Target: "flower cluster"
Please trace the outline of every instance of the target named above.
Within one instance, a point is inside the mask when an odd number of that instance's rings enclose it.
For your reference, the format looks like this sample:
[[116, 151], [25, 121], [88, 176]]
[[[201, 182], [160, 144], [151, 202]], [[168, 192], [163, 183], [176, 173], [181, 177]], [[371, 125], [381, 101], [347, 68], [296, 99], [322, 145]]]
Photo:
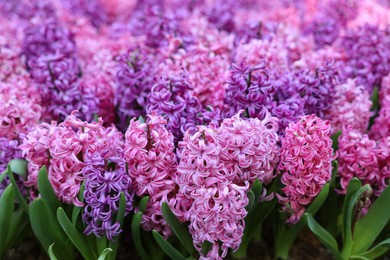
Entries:
[[170, 236], [170, 228], [162, 217], [161, 206], [161, 202], [169, 202], [175, 187], [174, 178], [176, 174], [176, 168], [177, 162], [174, 150], [173, 135], [166, 128], [167, 121], [160, 116], [152, 113], [147, 123], [141, 123], [132, 119], [125, 135], [125, 147], [124, 154], [128, 167], [128, 173], [132, 180], [132, 186], [137, 196], [149, 196], [149, 201], [141, 222], [145, 230], [150, 231], [154, 229], [162, 232], [166, 236]]
[[330, 126], [328, 121], [325, 121], [313, 115], [303, 117], [297, 124], [290, 124], [286, 131], [285, 137], [282, 139], [281, 158], [279, 168], [282, 174], [281, 181], [286, 186], [282, 188], [283, 195], [277, 195], [280, 203], [283, 205], [282, 210], [287, 212], [291, 215], [287, 222], [294, 224], [298, 222], [304, 212], [307, 205], [311, 203], [321, 190], [324, 185], [331, 179], [332, 173], [332, 166], [331, 162], [333, 158], [332, 140], [330, 138]]

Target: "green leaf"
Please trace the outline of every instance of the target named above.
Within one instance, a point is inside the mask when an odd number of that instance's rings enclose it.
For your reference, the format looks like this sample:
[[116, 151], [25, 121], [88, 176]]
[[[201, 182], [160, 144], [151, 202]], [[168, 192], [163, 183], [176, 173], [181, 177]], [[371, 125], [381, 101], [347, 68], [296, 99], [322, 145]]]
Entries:
[[371, 95], [371, 96], [370, 100], [371, 98], [372, 104], [371, 111], [375, 111], [379, 109], [379, 104], [378, 100], [379, 92], [379, 88], [376, 86], [375, 86]]
[[0, 247], [0, 256], [2, 256], [7, 246], [8, 246], [6, 242], [9, 235], [9, 230], [12, 220], [13, 210], [14, 212], [15, 196], [14, 191], [11, 183], [4, 191], [0, 198], [0, 242], [1, 240]]
[[22, 237], [22, 232], [25, 232], [25, 228], [27, 227], [28, 223], [27, 215], [25, 213], [22, 208], [20, 208], [14, 212], [12, 216], [12, 220], [9, 229], [8, 236], [6, 244], [7, 244], [12, 247], [17, 240], [21, 237]]
[[46, 203], [53, 215], [56, 215], [57, 210], [61, 205], [56, 196], [53, 189], [51, 184], [48, 178], [46, 166], [42, 166], [38, 173], [38, 186], [40, 194], [44, 202]]
[[[126, 198], [124, 193], [123, 192], [120, 194], [119, 207], [117, 215], [117, 222], [119, 222], [121, 227], [123, 226], [123, 222], [126, 214]], [[118, 240], [119, 237], [115, 237], [114, 240], [109, 242], [109, 249], [110, 247], [113, 251], [113, 252], [110, 256], [111, 259], [115, 259], [116, 257], [117, 250], [118, 244], [119, 243]]]
[[[75, 226], [77, 221], [77, 220], [80, 213], [82, 209], [82, 207], [73, 206], [72, 215], [72, 222]], [[84, 194], [85, 186], [85, 182], [83, 182], [80, 188], [80, 190], [78, 196], [79, 201], [82, 202], [84, 201]]]
[[207, 255], [208, 253], [212, 248], [212, 243], [207, 240], [206, 240], [202, 243], [202, 247], [201, 250], [204, 255]]
[[105, 260], [107, 255], [112, 252], [114, 251], [110, 248], [105, 248], [107, 249], [104, 249], [102, 253], [100, 255], [98, 259], [99, 260]]
[[25, 179], [27, 174], [27, 161], [22, 159], [14, 159], [10, 161], [9, 164], [11, 168], [11, 171], [23, 177], [23, 179]]
[[12, 171], [10, 165], [7, 166], [7, 171], [9, 178], [10, 181], [13, 186], [13, 188], [15, 192], [16, 197], [18, 200], [20, 204], [26, 213], [29, 214], [29, 207], [25, 199], [21, 193], [18, 187], [16, 182]]
[[139, 204], [139, 207], [138, 207], [141, 213], [142, 211], [142, 213], [146, 210], [147, 204], [149, 200], [149, 196], [146, 196], [142, 198]]
[[376, 259], [382, 256], [386, 253], [387, 253], [390, 248], [390, 238], [388, 238], [377, 245], [368, 251], [363, 253], [361, 253], [357, 256], [353, 256], [350, 258], [355, 258], [362, 257], [366, 259]]
[[347, 192], [344, 203], [343, 210], [343, 229], [344, 246], [342, 252], [343, 258], [347, 258], [351, 255], [352, 249], [352, 236], [353, 232], [352, 227], [352, 223], [354, 216], [354, 209], [356, 204], [362, 193], [369, 189], [368, 185], [361, 187], [361, 183], [357, 178], [353, 178], [350, 182], [347, 188]]
[[312, 216], [311, 214], [307, 213], [304, 214], [304, 219], [306, 222], [308, 227], [328, 249], [332, 252], [336, 259], [343, 259], [338, 249], [338, 247], [337, 242], [333, 236], [320, 225], [318, 223]]
[[143, 246], [142, 243], [140, 232], [140, 225], [142, 218], [142, 212], [137, 212], [133, 217], [131, 228], [133, 242], [138, 253], [141, 258], [141, 259], [146, 260], [150, 259]]
[[388, 206], [390, 199], [390, 186], [385, 189], [377, 200], [373, 204], [369, 209], [366, 215], [356, 223], [354, 234], [353, 248], [352, 253], [354, 254], [358, 254], [367, 250], [376, 239], [379, 235], [390, 219], [390, 211]]
[[55, 256], [53, 251], [53, 247], [55, 243], [54, 243], [52, 244], [51, 244], [48, 250], [48, 253], [51, 260], [57, 260], [56, 256]]
[[88, 244], [86, 236], [82, 235], [71, 222], [64, 211], [60, 206], [57, 211], [57, 217], [58, 221], [66, 234], [67, 234], [69, 238], [85, 259], [96, 259], [97, 255], [92, 251]]
[[332, 142], [332, 147], [334, 151], [337, 151], [338, 149], [338, 139], [341, 134], [342, 134], [342, 133], [341, 129], [339, 132], [338, 130], [335, 134], [334, 133], [331, 137], [333, 144]]
[[260, 180], [256, 179], [253, 184], [251, 189], [253, 192], [255, 196], [255, 201], [254, 199], [255, 204], [259, 203], [262, 191], [262, 182], [261, 184]]
[[251, 210], [253, 209], [255, 202], [255, 196], [252, 190], [250, 190], [247, 195], [248, 197], [248, 201], [249, 199], [248, 205], [246, 207], [247, 212], [253, 211]]
[[185, 227], [177, 218], [173, 213], [166, 202], [162, 202], [162, 213], [164, 218], [170, 226], [177, 237], [187, 251], [190, 255], [194, 255], [196, 251], [193, 245], [191, 236], [189, 233], [188, 228]]
[[7, 168], [0, 174], [0, 183], [4, 180], [8, 173]]
[[[296, 238], [302, 230], [305, 224], [301, 219], [297, 224], [294, 225], [280, 233], [278, 233], [276, 244], [276, 253], [277, 257], [279, 257], [283, 259], [287, 259], [289, 251], [292, 245]], [[328, 195], [329, 191], [329, 183], [324, 185], [321, 191], [307, 209], [306, 212], [312, 215], [316, 214], [316, 213], [322, 205], [326, 199]]]
[[160, 235], [157, 231], [153, 230], [153, 236], [154, 238], [161, 248], [171, 259], [176, 260], [185, 260], [186, 258], [168, 242]]
[[56, 256], [60, 259], [71, 259], [72, 249], [66, 246], [67, 244], [64, 237], [65, 235], [61, 229], [58, 223], [54, 218], [48, 207], [41, 198], [33, 200], [30, 206], [30, 220], [31, 226], [36, 238], [38, 239], [48, 254], [48, 249], [54, 242], [53, 250]]

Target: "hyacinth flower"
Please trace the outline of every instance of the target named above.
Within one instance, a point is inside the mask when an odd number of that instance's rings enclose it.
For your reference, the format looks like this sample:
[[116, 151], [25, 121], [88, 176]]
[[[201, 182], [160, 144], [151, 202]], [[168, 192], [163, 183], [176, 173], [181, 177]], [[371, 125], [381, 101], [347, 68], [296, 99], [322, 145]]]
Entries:
[[278, 200], [282, 206], [282, 210], [290, 214], [287, 222], [293, 224], [297, 223], [300, 219], [306, 208], [319, 193], [325, 184], [331, 179], [332, 173], [332, 166], [331, 161], [334, 159], [332, 145], [332, 141], [330, 138], [330, 125], [328, 121], [320, 119], [314, 115], [307, 115], [295, 124], [290, 124], [286, 131], [285, 136], [282, 140], [280, 164], [278, 168], [282, 175], [281, 181], [284, 186], [282, 189], [282, 194], [277, 194]]
[[146, 111], [148, 114], [155, 113], [163, 116], [167, 121], [166, 129], [171, 131], [174, 136], [174, 141], [176, 142], [182, 139], [183, 134], [188, 128], [190, 126], [196, 125], [196, 115], [201, 110], [201, 106], [199, 100], [191, 94], [192, 87], [189, 83], [187, 74], [184, 73], [178, 76], [177, 75], [169, 76], [161, 76], [152, 88], [151, 92], [148, 96]]
[[27, 30], [23, 44], [23, 53], [26, 57], [27, 61], [27, 67], [30, 72], [32, 78], [38, 89], [40, 94], [45, 102], [44, 105], [46, 109], [46, 117], [53, 117], [57, 120], [62, 120], [74, 110], [80, 109], [81, 95], [77, 81], [80, 76], [80, 68], [75, 54], [76, 50], [72, 35], [66, 28], [61, 26], [58, 22], [49, 18], [46, 22], [33, 26]]
[[376, 26], [367, 24], [354, 30], [348, 30], [341, 43], [341, 48], [345, 51], [346, 59], [341, 76], [357, 79], [357, 84], [362, 85], [371, 93], [375, 86], [380, 86], [383, 78], [389, 74], [390, 70], [390, 40], [389, 30], [382, 30]]
[[226, 107], [225, 112], [225, 117], [230, 117], [242, 109], [245, 110], [247, 117], [252, 117], [262, 119], [265, 117], [266, 113], [274, 108], [276, 104], [272, 96], [275, 91], [275, 87], [267, 69], [267, 63], [264, 61], [256, 66], [247, 65], [244, 61], [237, 65], [238, 64], [233, 64], [227, 89], [226, 88], [225, 100], [224, 102]]
[[107, 128], [105, 138], [89, 149], [85, 152], [84, 159], [85, 166], [82, 171], [85, 181], [84, 202], [85, 204], [83, 216], [83, 221], [86, 225], [85, 234], [88, 235], [92, 233], [98, 237], [105, 236], [111, 241], [122, 232], [119, 222], [114, 218], [118, 213], [121, 193], [125, 194], [126, 202], [126, 212], [132, 211], [133, 194], [131, 191], [131, 180], [126, 171], [126, 164], [123, 152], [123, 143], [118, 141], [122, 140], [122, 135], [114, 128]]
[[344, 128], [339, 138], [338, 160], [339, 164], [338, 176], [340, 177], [340, 184], [341, 186], [340, 193], [345, 193], [348, 185], [352, 178], [355, 177], [359, 179], [363, 184], [369, 184], [372, 188], [376, 196], [379, 196], [388, 185], [388, 181], [390, 177], [389, 172], [389, 160], [390, 156], [389, 151], [389, 137], [383, 138], [377, 141], [370, 139], [368, 135], [351, 128]]
[[221, 148], [220, 157], [228, 171], [228, 176], [233, 175], [233, 183], [240, 184], [248, 181], [251, 183], [258, 178], [264, 185], [268, 185], [276, 176], [274, 169], [279, 159], [278, 157], [279, 151], [277, 143], [279, 139], [277, 134], [278, 126], [278, 119], [272, 116], [267, 112], [262, 120], [255, 118], [250, 118], [247, 120], [241, 118], [242, 110], [231, 118], [224, 119], [221, 125], [217, 130], [218, 141]]
[[116, 77], [116, 85], [115, 100], [117, 111], [119, 128], [124, 131], [127, 129], [128, 123], [131, 118], [145, 115], [145, 110], [147, 103], [147, 97], [154, 83], [153, 78], [151, 75], [154, 70], [150, 55], [145, 48], [129, 49], [126, 53], [121, 55], [118, 59], [119, 66]]
[[150, 231], [153, 229], [163, 233], [166, 238], [171, 234], [171, 230], [165, 221], [162, 216], [161, 207], [162, 202], [170, 202], [175, 186], [174, 180], [176, 173], [176, 168], [177, 164], [172, 133], [166, 129], [167, 122], [163, 117], [153, 114], [148, 117], [148, 123], [142, 123], [131, 119], [129, 127], [125, 135], [125, 142], [124, 155], [127, 163], [128, 173], [132, 180], [132, 187], [136, 195], [139, 197], [149, 196], [149, 201], [143, 214], [141, 224], [145, 230]]
[[[221, 150], [215, 129], [211, 129], [204, 126], [198, 126], [197, 130], [192, 136], [187, 132], [183, 140], [179, 143], [180, 151], [180, 161], [176, 181], [179, 186], [179, 190], [176, 197], [175, 214], [184, 221], [190, 221], [189, 230], [193, 239], [193, 244], [200, 254], [202, 259], [221, 259], [226, 256], [229, 248], [237, 250], [240, 244], [244, 229], [244, 218], [247, 213], [245, 206], [249, 203], [246, 194], [249, 188], [249, 181], [244, 181], [239, 185], [233, 182], [234, 175], [229, 174], [228, 170], [225, 166], [220, 155]], [[205, 256], [202, 252], [202, 244], [207, 241], [212, 244], [212, 248]]]
[[390, 74], [383, 79], [381, 88], [379, 91], [379, 101], [380, 109], [377, 117], [376, 117], [374, 122], [370, 129], [370, 137], [376, 140], [390, 136]]
[[368, 128], [369, 120], [373, 113], [370, 111], [372, 104], [372, 102], [369, 97], [368, 91], [362, 86], [357, 86], [355, 80], [350, 79], [349, 78], [345, 84], [340, 84], [335, 87], [335, 96], [331, 107], [325, 112], [325, 116], [330, 122], [332, 135], [337, 132], [348, 126], [361, 132], [365, 132]]

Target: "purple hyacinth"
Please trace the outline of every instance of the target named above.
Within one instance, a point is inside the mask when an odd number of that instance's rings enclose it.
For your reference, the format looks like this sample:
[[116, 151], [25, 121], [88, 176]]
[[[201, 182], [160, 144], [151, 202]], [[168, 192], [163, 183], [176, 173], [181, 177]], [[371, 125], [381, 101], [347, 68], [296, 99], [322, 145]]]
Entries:
[[380, 86], [382, 79], [389, 74], [390, 70], [390, 26], [386, 30], [382, 30], [375, 26], [367, 24], [355, 30], [349, 30], [342, 41], [342, 47], [345, 51], [346, 57], [346, 62], [344, 66], [344, 79], [351, 78], [357, 78], [356, 85], [363, 85], [370, 93], [375, 86]]
[[[5, 171], [8, 164], [12, 159], [21, 158], [22, 158], [22, 153], [20, 149], [18, 148], [19, 142], [16, 140], [11, 140], [4, 137], [0, 137], [0, 175], [4, 171]], [[25, 189], [23, 184], [23, 180], [19, 175], [15, 175], [17, 185], [22, 192], [22, 193], [26, 194], [26, 189]], [[0, 183], [0, 196], [1, 196], [6, 188], [10, 183], [8, 176], [1, 182]]]
[[190, 93], [192, 88], [188, 81], [188, 76], [184, 73], [178, 76], [177, 75], [169, 76], [162, 76], [153, 87], [151, 92], [148, 97], [148, 103], [146, 108], [146, 112], [151, 115], [154, 110], [157, 115], [162, 115], [168, 122], [166, 128], [172, 132], [175, 138], [175, 142], [180, 141], [186, 130], [192, 126], [196, 125], [196, 116], [201, 110], [201, 106], [199, 100]]
[[233, 32], [235, 28], [234, 15], [234, 11], [236, 10], [237, 6], [237, 2], [233, 0], [216, 0], [218, 1], [214, 1], [212, 5], [205, 6], [205, 15], [207, 16], [210, 23], [214, 24], [217, 29], [224, 30], [228, 32]]
[[119, 57], [119, 68], [117, 72], [116, 79], [117, 85], [115, 101], [119, 121], [118, 125], [121, 130], [126, 130], [129, 120], [133, 117], [138, 117], [145, 114], [145, 108], [148, 94], [149, 94], [154, 81], [152, 75], [154, 70], [150, 56], [146, 49], [140, 48], [131, 49]]
[[100, 0], [63, 0], [61, 1], [63, 5], [63, 6], [71, 12], [74, 13], [82, 15], [88, 18], [93, 25], [97, 27], [101, 26], [102, 25], [108, 21], [108, 18], [103, 6]]
[[40, 24], [35, 25], [30, 27], [26, 30], [23, 45], [23, 53], [26, 57], [27, 61], [41, 57], [42, 55], [62, 53], [61, 54], [71, 55], [74, 54], [76, 50], [76, 46], [73, 38], [73, 34], [69, 30], [62, 26], [54, 19], [48, 19], [48, 20]]
[[336, 73], [333, 67], [333, 63], [324, 62], [324, 64], [316, 69], [315, 71], [307, 69], [302, 69], [295, 71], [291, 76], [290, 74], [292, 87], [293, 92], [298, 93], [300, 97], [304, 99], [304, 114], [314, 114], [320, 117], [324, 117], [324, 111], [330, 108], [331, 102], [333, 101], [335, 94], [335, 86], [337, 83]]
[[340, 30], [340, 25], [337, 20], [333, 18], [328, 16], [329, 17], [319, 17], [314, 21], [313, 22], [312, 27], [312, 31], [316, 45], [317, 48], [323, 48], [323, 47], [328, 45], [332, 45], [334, 41], [338, 38]]
[[233, 64], [233, 67], [231, 71], [230, 78], [226, 92], [225, 102], [226, 108], [224, 112], [226, 118], [232, 116], [242, 109], [246, 111], [248, 117], [263, 119], [267, 111], [271, 111], [275, 107], [276, 103], [273, 99], [273, 95], [275, 91], [275, 86], [270, 76], [265, 62], [262, 63], [256, 66], [247, 65], [244, 61], [239, 64]]
[[83, 220], [86, 225], [85, 235], [93, 234], [99, 237], [105, 235], [110, 241], [121, 233], [120, 223], [116, 221], [116, 214], [118, 213], [121, 193], [124, 193], [126, 200], [126, 212], [132, 211], [133, 193], [129, 191], [131, 186], [131, 180], [126, 171], [126, 163], [123, 154], [123, 148], [119, 146], [112, 147], [106, 142], [95, 146], [94, 149], [87, 150], [84, 156], [85, 167], [83, 169], [83, 174], [85, 178], [85, 183], [84, 200], [85, 204]]

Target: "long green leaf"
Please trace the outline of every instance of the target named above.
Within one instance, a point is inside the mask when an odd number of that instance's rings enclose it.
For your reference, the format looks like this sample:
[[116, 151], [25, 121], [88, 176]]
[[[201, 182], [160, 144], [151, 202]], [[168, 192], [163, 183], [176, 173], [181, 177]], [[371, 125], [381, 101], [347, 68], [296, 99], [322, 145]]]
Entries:
[[110, 248], [107, 248], [103, 250], [98, 259], [99, 260], [105, 260], [108, 254], [114, 251]]
[[48, 253], [51, 260], [57, 260], [57, 259], [53, 251], [53, 247], [55, 243], [53, 243], [53, 245], [52, 243], [48, 249]]
[[360, 187], [360, 181], [354, 178], [351, 181], [347, 188], [347, 195], [345, 199], [343, 210], [343, 229], [345, 233], [344, 240], [344, 246], [342, 252], [343, 257], [346, 258], [350, 257], [352, 251], [353, 241], [353, 236], [352, 223], [354, 216], [354, 209], [356, 204], [362, 193], [369, 189], [369, 186], [367, 185]]
[[354, 254], [358, 254], [367, 250], [372, 244], [378, 236], [389, 221], [390, 219], [390, 211], [388, 206], [390, 199], [390, 186], [385, 189], [377, 200], [373, 204], [369, 209], [366, 215], [356, 223], [354, 235], [353, 249], [352, 252]]
[[153, 236], [154, 238], [161, 248], [171, 259], [176, 260], [185, 260], [186, 258], [168, 242], [160, 235], [157, 231], [153, 230]]
[[133, 217], [131, 228], [133, 242], [138, 253], [141, 258], [141, 259], [146, 260], [150, 259], [150, 258], [146, 252], [146, 251], [143, 246], [142, 243], [140, 232], [140, 225], [142, 217], [142, 212], [137, 212]]
[[86, 236], [82, 235], [71, 222], [67, 216], [64, 210], [60, 207], [57, 211], [57, 217], [58, 221], [66, 234], [67, 234], [69, 238], [85, 259], [96, 259], [97, 255], [91, 249], [88, 244]]
[[188, 230], [177, 218], [173, 213], [166, 202], [162, 202], [162, 213], [164, 218], [170, 226], [177, 237], [187, 251], [190, 255], [194, 255], [196, 251], [193, 245], [191, 236], [190, 235]]
[[14, 209], [15, 197], [14, 191], [11, 183], [4, 191], [0, 198], [0, 256], [2, 256], [7, 246], [8, 246], [6, 242], [7, 242], [9, 233], [9, 229], [12, 221], [12, 217]]
[[22, 159], [14, 159], [9, 162], [9, 166], [10, 165], [12, 172], [13, 172], [23, 177], [23, 179], [26, 177], [27, 173], [27, 161], [26, 161]]
[[42, 166], [38, 173], [38, 186], [40, 194], [44, 202], [46, 203], [53, 215], [56, 215], [57, 210], [61, 205], [56, 196], [53, 189], [51, 184], [48, 178], [46, 166]]
[[73, 259], [72, 254], [73, 249], [68, 247], [66, 242], [62, 236], [63, 233], [58, 223], [54, 218], [48, 207], [41, 198], [40, 198], [33, 201], [30, 206], [30, 220], [31, 226], [36, 238], [38, 239], [48, 254], [48, 248], [54, 243], [55, 243], [52, 248], [56, 256], [60, 259]]
[[262, 182], [261, 184], [260, 180], [256, 179], [253, 184], [251, 189], [255, 196], [255, 206], [258, 202], [259, 203], [263, 187], [262, 186]]
[[312, 216], [312, 215], [308, 213], [304, 213], [304, 218], [309, 228], [318, 238], [328, 249], [332, 252], [336, 259], [343, 259], [338, 249], [338, 247], [337, 242], [333, 236], [320, 225], [318, 223]]
[[27, 216], [23, 210], [24, 209], [20, 208], [14, 212], [12, 216], [12, 220], [10, 225], [9, 230], [8, 236], [6, 244], [12, 246], [21, 236], [27, 226], [28, 222]]
[[8, 173], [7, 169], [5, 169], [0, 175], [0, 183], [4, 180]]
[[[119, 222], [121, 227], [123, 226], [123, 222], [126, 214], [126, 198], [124, 193], [122, 192], [120, 195], [119, 207], [117, 215], [117, 222]], [[109, 242], [109, 249], [110, 247], [113, 251], [112, 255], [111, 253], [109, 259], [115, 259], [117, 251], [119, 236], [117, 237], [115, 237], [114, 240]]]
[[352, 256], [351, 258], [363, 257], [367, 259], [376, 259], [382, 256], [387, 252], [389, 251], [390, 247], [390, 238], [383, 241], [368, 251], [360, 254], [357, 256]]
[[[82, 209], [82, 207], [80, 207], [74, 206], [72, 212], [72, 222], [75, 226], [76, 224], [77, 220], [80, 213]], [[83, 202], [84, 200], [84, 194], [85, 186], [85, 182], [83, 182], [80, 188], [80, 190], [78, 196], [79, 201]]]
[[248, 201], [249, 199], [248, 205], [246, 207], [247, 212], [253, 211], [252, 210], [255, 204], [255, 196], [252, 190], [250, 190], [247, 195], [248, 197]]
[[26, 213], [29, 214], [29, 208], [27, 203], [25, 199], [21, 193], [18, 187], [16, 182], [12, 171], [10, 165], [7, 166], [7, 171], [9, 178], [10, 181], [13, 186], [13, 188], [15, 192], [16, 197], [18, 200], [20, 204]]

